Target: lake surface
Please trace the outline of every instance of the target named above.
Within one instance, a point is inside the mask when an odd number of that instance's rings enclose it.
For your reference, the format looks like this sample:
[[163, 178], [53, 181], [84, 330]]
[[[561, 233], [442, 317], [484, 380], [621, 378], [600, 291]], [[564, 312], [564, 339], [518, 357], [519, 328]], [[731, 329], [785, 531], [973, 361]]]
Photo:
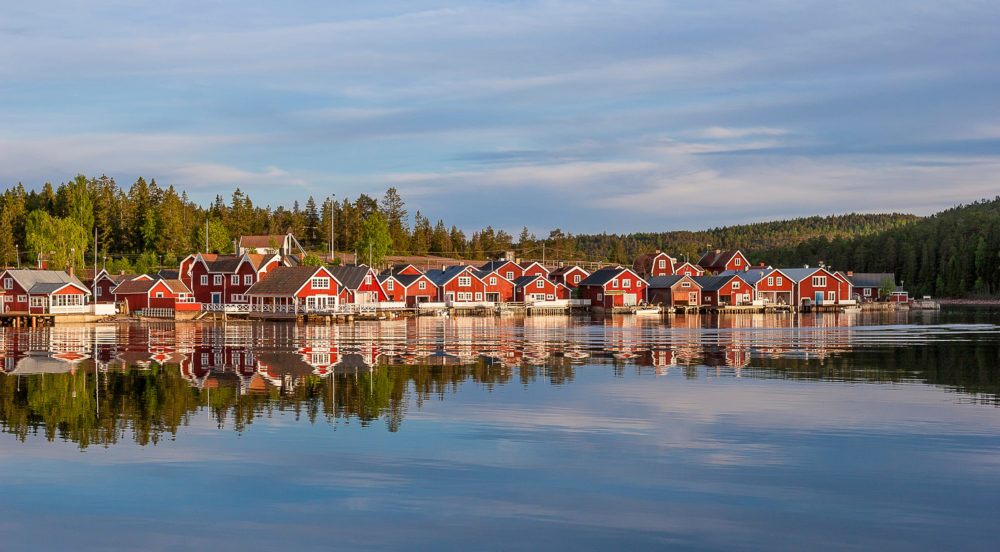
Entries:
[[0, 549], [269, 550], [389, 549], [760, 550], [995, 550], [1000, 500], [1000, 309], [955, 308], [933, 313], [642, 317], [425, 318], [348, 326], [308, 327], [283, 324], [139, 325], [0, 330], [4, 355], [0, 377]]

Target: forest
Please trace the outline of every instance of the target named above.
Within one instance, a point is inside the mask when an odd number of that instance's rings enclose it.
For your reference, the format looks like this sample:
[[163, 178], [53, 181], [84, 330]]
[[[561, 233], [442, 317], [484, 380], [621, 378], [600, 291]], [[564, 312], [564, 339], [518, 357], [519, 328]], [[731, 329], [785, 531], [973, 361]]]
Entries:
[[337, 251], [367, 250], [371, 243], [379, 260], [386, 255], [431, 255], [476, 261], [490, 259], [512, 249], [520, 258], [558, 262], [629, 264], [636, 255], [658, 249], [694, 263], [708, 249], [743, 249], [751, 260], [779, 267], [823, 263], [842, 270], [895, 272], [913, 293], [952, 297], [996, 295], [1000, 284], [997, 253], [1000, 248], [1000, 199], [956, 207], [927, 218], [901, 213], [820, 216], [720, 227], [706, 230], [621, 234], [571, 234], [556, 228], [539, 237], [524, 227], [516, 237], [490, 226], [468, 232], [439, 218], [435, 223], [419, 211], [410, 216], [405, 202], [394, 187], [378, 197], [361, 194], [355, 198], [311, 198], [285, 206], [258, 205], [237, 187], [228, 199], [218, 195], [210, 205], [197, 205], [183, 192], [140, 177], [127, 188], [118, 186], [113, 178], [80, 176], [56, 186], [46, 182], [39, 190], [26, 190], [22, 183], [5, 190], [0, 200], [0, 261], [6, 266], [34, 266], [39, 258], [46, 258], [51, 268], [92, 265], [96, 249], [98, 262], [112, 271], [148, 272], [159, 267], [176, 267], [180, 259], [194, 251], [231, 252], [240, 235], [293, 233], [308, 251], [328, 252], [332, 217]]

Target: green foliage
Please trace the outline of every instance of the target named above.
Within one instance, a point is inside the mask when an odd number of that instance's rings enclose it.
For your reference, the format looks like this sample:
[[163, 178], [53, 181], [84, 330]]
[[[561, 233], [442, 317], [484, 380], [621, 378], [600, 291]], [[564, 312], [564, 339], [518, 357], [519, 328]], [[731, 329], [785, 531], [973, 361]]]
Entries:
[[881, 280], [879, 290], [880, 296], [887, 298], [891, 296], [895, 290], [895, 284], [893, 279], [889, 277], [886, 277]]
[[64, 269], [71, 265], [79, 267], [83, 266], [83, 255], [89, 243], [87, 231], [74, 220], [67, 218], [54, 217], [41, 210], [36, 210], [29, 213], [25, 225], [27, 247], [30, 254], [37, 258], [40, 254], [49, 259], [49, 269]]
[[[230, 234], [222, 222], [216, 219], [212, 219], [208, 221], [208, 248], [206, 252], [217, 251], [221, 253], [232, 253], [232, 243], [230, 238]], [[195, 240], [198, 248], [205, 247], [205, 233], [206, 231], [204, 222], [196, 229]]]
[[355, 245], [358, 252], [362, 257], [368, 259], [372, 266], [376, 266], [382, 262], [386, 256], [392, 253], [392, 239], [386, 219], [379, 213], [375, 212], [364, 221], [362, 228], [361, 235]]
[[310, 253], [303, 258], [301, 262], [301, 266], [322, 266], [323, 264], [322, 260], [317, 255]]

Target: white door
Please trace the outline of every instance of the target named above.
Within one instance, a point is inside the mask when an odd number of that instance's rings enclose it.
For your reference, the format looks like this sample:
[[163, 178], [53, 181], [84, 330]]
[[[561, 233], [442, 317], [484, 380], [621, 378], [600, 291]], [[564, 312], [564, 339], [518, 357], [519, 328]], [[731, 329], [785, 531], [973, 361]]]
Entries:
[[623, 298], [625, 306], [632, 306], [637, 304], [637, 294], [631, 293], [626, 293]]

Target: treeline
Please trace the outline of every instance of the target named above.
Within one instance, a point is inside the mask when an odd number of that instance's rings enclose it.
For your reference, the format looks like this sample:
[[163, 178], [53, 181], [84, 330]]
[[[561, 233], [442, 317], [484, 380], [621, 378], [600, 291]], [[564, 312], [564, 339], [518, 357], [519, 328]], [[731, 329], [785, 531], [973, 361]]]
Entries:
[[893, 272], [911, 294], [941, 297], [1000, 296], [1000, 195], [992, 200], [985, 200], [949, 209], [913, 223], [889, 229], [873, 235], [851, 238], [818, 238], [758, 255], [750, 260], [760, 260], [775, 266], [794, 266], [822, 261], [833, 268], [863, 272]]

